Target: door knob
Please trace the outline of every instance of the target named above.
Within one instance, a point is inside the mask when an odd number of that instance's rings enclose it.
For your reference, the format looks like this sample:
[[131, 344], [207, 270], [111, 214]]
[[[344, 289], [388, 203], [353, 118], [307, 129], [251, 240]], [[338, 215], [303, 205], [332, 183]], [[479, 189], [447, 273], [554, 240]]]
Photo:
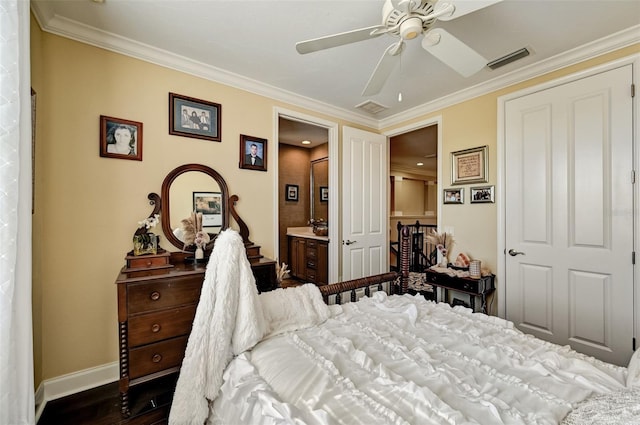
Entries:
[[342, 242], [344, 243], [342, 244], [346, 245], [350, 245], [354, 243], [356, 243], [356, 241], [347, 240]]
[[513, 249], [511, 249], [508, 251], [509, 255], [514, 256], [521, 255], [525, 255], [525, 253], [523, 252], [516, 251]]

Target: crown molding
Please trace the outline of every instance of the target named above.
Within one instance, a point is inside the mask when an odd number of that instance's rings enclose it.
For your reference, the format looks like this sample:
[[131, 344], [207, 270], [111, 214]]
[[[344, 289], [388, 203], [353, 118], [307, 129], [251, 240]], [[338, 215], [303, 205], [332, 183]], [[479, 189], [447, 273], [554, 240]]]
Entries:
[[391, 127], [416, 118], [427, 115], [445, 108], [504, 88], [566, 67], [636, 43], [640, 42], [640, 24], [627, 29], [552, 57], [542, 61], [505, 74], [488, 81], [443, 97], [378, 121], [379, 129]]
[[42, 30], [60, 36], [199, 77], [330, 116], [378, 130], [395, 126], [407, 121], [427, 115], [442, 109], [545, 74], [588, 59], [640, 42], [640, 24], [540, 62], [505, 74], [488, 81], [423, 104], [389, 117], [379, 120], [303, 96], [200, 62], [79, 23], [75, 21], [53, 14], [50, 8], [43, 2], [31, 3], [31, 8]]
[[108, 32], [54, 14], [40, 3], [32, 3], [32, 10], [40, 27], [44, 31], [80, 42], [158, 65], [246, 91], [317, 112], [372, 128], [378, 129], [378, 121], [372, 118], [278, 88], [213, 66]]

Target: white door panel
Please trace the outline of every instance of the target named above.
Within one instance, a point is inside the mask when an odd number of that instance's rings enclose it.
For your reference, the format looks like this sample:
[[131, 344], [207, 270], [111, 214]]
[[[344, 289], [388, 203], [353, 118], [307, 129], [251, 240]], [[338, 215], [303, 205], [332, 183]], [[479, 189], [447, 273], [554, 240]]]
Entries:
[[626, 364], [632, 352], [633, 324], [633, 266], [631, 262], [633, 247], [633, 188], [630, 177], [633, 166], [631, 65], [622, 67], [508, 101], [505, 110], [506, 159], [505, 240], [506, 247], [525, 254], [506, 257], [506, 317], [526, 332], [562, 345], [569, 344], [575, 349], [616, 364]]
[[388, 271], [387, 201], [387, 157], [386, 136], [347, 127], [343, 127], [343, 197], [342, 248], [343, 252], [342, 273], [342, 280], [353, 279]]

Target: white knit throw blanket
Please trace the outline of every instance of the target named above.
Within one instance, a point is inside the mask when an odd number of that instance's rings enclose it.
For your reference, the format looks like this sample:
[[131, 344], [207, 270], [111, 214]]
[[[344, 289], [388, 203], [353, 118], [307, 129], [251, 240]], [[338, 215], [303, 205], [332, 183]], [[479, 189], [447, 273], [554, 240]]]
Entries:
[[209, 413], [209, 402], [216, 398], [222, 383], [223, 372], [232, 357], [249, 349], [261, 340], [266, 331], [262, 311], [254, 278], [242, 239], [235, 230], [227, 229], [218, 236], [206, 270], [200, 298], [177, 384], [169, 417], [169, 425], [203, 425]]

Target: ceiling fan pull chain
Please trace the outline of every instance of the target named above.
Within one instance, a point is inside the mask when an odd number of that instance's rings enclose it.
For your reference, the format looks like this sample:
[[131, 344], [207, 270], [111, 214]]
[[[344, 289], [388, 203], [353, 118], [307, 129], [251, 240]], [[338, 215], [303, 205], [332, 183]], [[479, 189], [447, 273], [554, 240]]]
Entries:
[[[402, 54], [399, 59], [400, 75], [400, 80], [402, 83], [403, 79], [403, 75], [402, 60]], [[398, 102], [402, 102], [402, 93], [400, 89], [399, 91], [398, 98]]]

